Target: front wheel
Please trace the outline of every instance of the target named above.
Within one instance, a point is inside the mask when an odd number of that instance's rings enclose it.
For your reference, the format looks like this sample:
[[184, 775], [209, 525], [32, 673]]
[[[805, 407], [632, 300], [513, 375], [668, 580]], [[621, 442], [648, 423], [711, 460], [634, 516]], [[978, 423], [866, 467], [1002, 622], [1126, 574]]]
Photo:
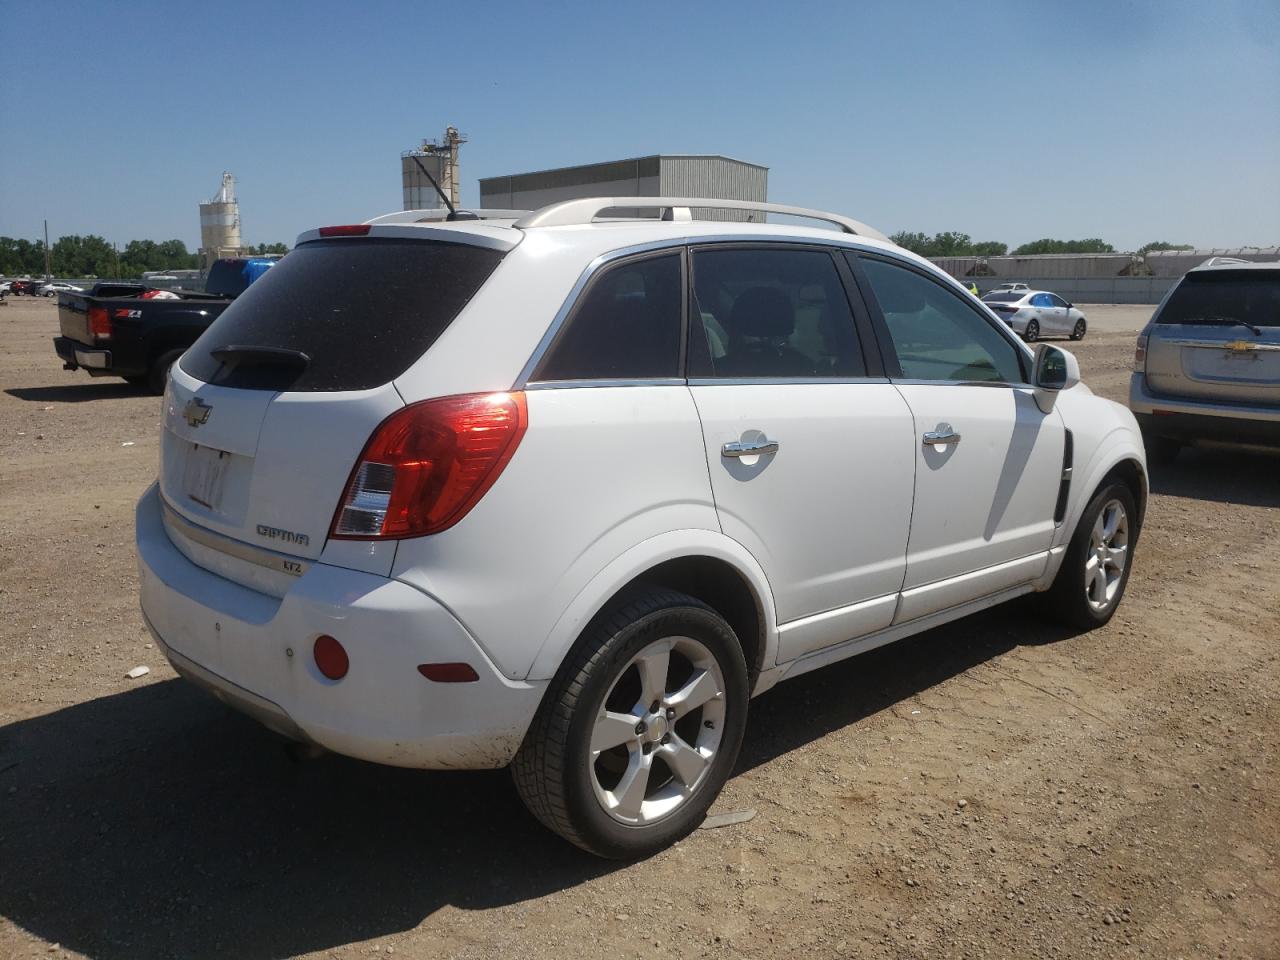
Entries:
[[1123, 596], [1132, 565], [1133, 549], [1138, 535], [1138, 520], [1134, 498], [1128, 487], [1119, 482], [1111, 482], [1098, 491], [1084, 510], [1047, 597], [1053, 612], [1067, 624], [1084, 629], [1093, 629], [1104, 625], [1111, 619]]
[[527, 807], [544, 825], [587, 851], [603, 857], [628, 859], [650, 855], [686, 836], [698, 826], [730, 775], [743, 737], [749, 693], [747, 669], [739, 641], [723, 617], [693, 597], [660, 587], [644, 587], [628, 593], [595, 618], [576, 644], [550, 689], [512, 765], [516, 787]]
[[1027, 342], [1033, 342], [1038, 340], [1040, 331], [1038, 321], [1034, 320], [1029, 320], [1026, 326], [1023, 339]]
[[1086, 322], [1084, 318], [1080, 318], [1076, 323], [1070, 336], [1070, 340], [1078, 341], [1083, 339], [1086, 333]]

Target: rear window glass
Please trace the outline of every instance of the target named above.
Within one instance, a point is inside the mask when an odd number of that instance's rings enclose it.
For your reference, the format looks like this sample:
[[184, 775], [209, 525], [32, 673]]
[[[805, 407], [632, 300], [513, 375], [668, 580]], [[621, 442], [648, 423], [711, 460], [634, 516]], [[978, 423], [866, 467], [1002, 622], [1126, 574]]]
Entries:
[[[395, 379], [431, 347], [502, 260], [502, 252], [468, 245], [403, 239], [356, 238], [323, 240], [299, 246], [259, 278], [214, 321], [179, 362], [188, 374], [206, 382], [241, 388], [301, 391], [337, 391], [370, 389]], [[274, 348], [284, 360], [250, 350], [223, 352], [230, 346]], [[305, 354], [307, 361], [289, 359], [289, 352]]]
[[1159, 324], [1224, 324], [1233, 325], [1243, 322], [1259, 327], [1280, 327], [1280, 270], [1252, 271], [1210, 271], [1188, 274], [1171, 294], [1157, 318]]
[[988, 294], [982, 298], [985, 302], [1015, 302], [1023, 299], [1026, 295], [1025, 291], [1021, 292], [1014, 292], [1002, 291], [1000, 292], [993, 292]]

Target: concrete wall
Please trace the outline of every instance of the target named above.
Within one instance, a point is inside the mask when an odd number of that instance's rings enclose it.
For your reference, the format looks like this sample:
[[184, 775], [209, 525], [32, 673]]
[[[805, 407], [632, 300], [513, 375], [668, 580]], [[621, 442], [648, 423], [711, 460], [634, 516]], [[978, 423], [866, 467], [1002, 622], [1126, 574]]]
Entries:
[[[1029, 287], [1053, 292], [1073, 303], [1158, 304], [1166, 293], [1181, 278], [1177, 277], [1040, 277], [1020, 276], [1012, 279], [1027, 283]], [[983, 295], [1005, 280], [997, 277], [964, 278], [961, 282], [974, 281]]]

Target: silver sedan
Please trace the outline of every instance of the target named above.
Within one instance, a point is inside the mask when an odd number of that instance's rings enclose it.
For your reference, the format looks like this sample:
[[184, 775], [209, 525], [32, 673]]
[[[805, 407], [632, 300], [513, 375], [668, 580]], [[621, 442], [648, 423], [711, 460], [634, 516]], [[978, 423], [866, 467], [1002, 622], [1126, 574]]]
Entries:
[[1056, 294], [1045, 291], [1024, 290], [1002, 291], [997, 290], [982, 297], [983, 302], [1026, 341], [1031, 342], [1046, 336], [1068, 336], [1072, 341], [1084, 338], [1087, 328], [1086, 316], [1078, 309]]

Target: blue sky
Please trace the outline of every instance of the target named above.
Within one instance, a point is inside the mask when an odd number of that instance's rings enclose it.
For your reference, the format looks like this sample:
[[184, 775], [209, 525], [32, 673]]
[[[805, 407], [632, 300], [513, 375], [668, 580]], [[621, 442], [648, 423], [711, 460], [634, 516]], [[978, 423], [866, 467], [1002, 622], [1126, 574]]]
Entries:
[[194, 250], [199, 238], [197, 203], [214, 195], [224, 168], [237, 174], [245, 241], [287, 241], [316, 224], [361, 220], [400, 207], [399, 153], [455, 124], [471, 139], [462, 152], [463, 202], [477, 204], [479, 177], [655, 153], [720, 153], [768, 165], [770, 199], [842, 211], [886, 230], [956, 230], [1013, 245], [1039, 237], [1103, 237], [1122, 250], [1158, 239], [1207, 245], [1280, 244], [1280, 4], [1272, 0], [1218, 0], [1214, 2], [728, 3], [441, 4], [429, 3], [72, 3], [1, 0], [6, 35], [0, 60], [0, 235], [37, 237], [47, 216], [51, 234], [98, 233], [112, 240], [181, 238]]

